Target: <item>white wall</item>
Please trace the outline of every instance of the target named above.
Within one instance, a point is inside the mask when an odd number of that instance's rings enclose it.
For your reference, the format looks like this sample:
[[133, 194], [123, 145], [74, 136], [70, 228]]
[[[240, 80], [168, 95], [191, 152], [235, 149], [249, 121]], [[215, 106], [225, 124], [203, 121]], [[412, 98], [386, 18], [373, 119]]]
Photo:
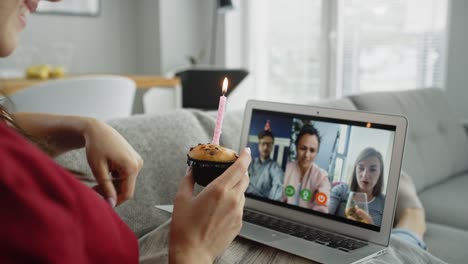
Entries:
[[[72, 43], [74, 51], [71, 63], [70, 72], [75, 73], [100, 73], [104, 72], [115, 73], [131, 73], [135, 72], [137, 62], [136, 57], [135, 39], [137, 35], [135, 31], [135, 6], [132, 1], [118, 0], [102, 0], [102, 6], [101, 13], [98, 17], [34, 14], [29, 17], [27, 28], [20, 35], [20, 46], [26, 51], [30, 51], [29, 47], [34, 45], [41, 54], [29, 54], [31, 64], [48, 62], [46, 58], [53, 59], [57, 55], [52, 43]], [[18, 61], [18, 52], [1, 64], [2, 68], [9, 67], [8, 63]]]
[[160, 28], [160, 52], [161, 70], [162, 74], [190, 65], [187, 56], [195, 56], [199, 58], [201, 64], [207, 64], [209, 56], [209, 48], [211, 36], [211, 27], [212, 13], [214, 6], [216, 0], [159, 0], [160, 8], [159, 18]]
[[153, 75], [161, 73], [160, 54], [160, 27], [159, 16], [160, 10], [159, 5], [159, 1], [151, 0], [138, 0], [136, 10], [137, 10], [136, 21], [136, 62], [135, 60], [136, 68], [136, 73], [142, 74]]
[[[221, 41], [225, 43], [224, 45], [225, 51], [230, 51], [218, 56], [223, 60], [218, 62], [228, 67], [237, 68], [244, 68], [251, 63], [245, 60], [250, 56], [245, 56], [249, 50], [246, 46], [248, 42], [242, 39], [245, 35], [243, 32], [247, 29], [249, 16], [246, 13], [248, 9], [247, 8], [248, 3], [245, 1], [233, 1], [235, 8], [232, 12], [226, 13], [224, 16], [225, 28], [225, 32], [229, 32], [229, 34], [221, 34], [222, 38]], [[253, 89], [255, 81], [250, 73], [245, 79], [240, 83], [234, 92], [230, 94], [229, 103], [227, 106], [227, 110], [233, 110], [244, 109], [246, 103], [249, 99], [256, 98], [257, 93], [255, 89]]]
[[468, 119], [468, 26], [468, 20], [467, 16], [468, 12], [468, 1], [464, 0], [451, 0], [451, 6], [448, 17], [449, 35], [446, 80], [446, 89], [448, 94], [448, 98], [451, 104], [453, 109], [465, 119]]
[[[215, 0], [102, 0], [100, 16], [95, 17], [60, 15], [36, 14], [30, 16], [27, 27], [20, 35], [19, 51], [8, 58], [0, 61], [0, 70], [20, 64], [27, 64], [22, 66], [41, 63], [53, 63], [57, 50], [52, 48], [52, 43], [68, 43], [74, 46], [74, 51], [69, 72], [74, 73], [114, 73], [165, 74], [169, 71], [189, 65], [188, 56], [193, 56], [198, 58], [200, 64], [207, 65], [209, 60], [212, 17]], [[35, 46], [40, 52], [40, 56], [31, 51], [31, 46]], [[218, 30], [224, 29], [222, 23]], [[28, 58], [24, 59], [25, 52]]]

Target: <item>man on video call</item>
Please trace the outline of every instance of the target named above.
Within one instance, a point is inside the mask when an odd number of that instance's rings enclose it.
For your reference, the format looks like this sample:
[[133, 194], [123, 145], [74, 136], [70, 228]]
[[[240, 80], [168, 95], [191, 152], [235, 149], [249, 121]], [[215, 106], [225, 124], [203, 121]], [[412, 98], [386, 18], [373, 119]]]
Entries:
[[267, 121], [264, 130], [258, 134], [258, 148], [260, 156], [253, 160], [249, 168], [250, 183], [247, 192], [254, 195], [267, 198], [274, 200], [279, 200], [282, 195], [282, 186], [284, 178], [284, 173], [278, 163], [270, 158], [273, 149], [274, 141], [274, 136], [271, 130], [269, 121]]

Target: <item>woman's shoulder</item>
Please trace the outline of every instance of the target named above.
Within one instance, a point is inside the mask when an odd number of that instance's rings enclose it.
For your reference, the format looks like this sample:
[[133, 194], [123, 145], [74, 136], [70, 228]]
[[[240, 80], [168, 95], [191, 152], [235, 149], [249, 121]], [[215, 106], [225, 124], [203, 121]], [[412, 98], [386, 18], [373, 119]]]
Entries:
[[384, 203], [385, 201], [385, 194], [379, 194], [379, 195], [375, 197], [375, 201], [379, 203]]
[[349, 187], [347, 183], [339, 183], [333, 187], [331, 191], [331, 193], [337, 196], [347, 196], [349, 193]]

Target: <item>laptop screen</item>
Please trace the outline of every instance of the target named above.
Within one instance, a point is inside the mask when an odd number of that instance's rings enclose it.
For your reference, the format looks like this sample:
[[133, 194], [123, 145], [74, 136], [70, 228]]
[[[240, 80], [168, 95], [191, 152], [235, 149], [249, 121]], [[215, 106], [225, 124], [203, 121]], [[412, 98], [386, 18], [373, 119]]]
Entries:
[[385, 201], [387, 183], [396, 127], [390, 125], [326, 118], [322, 117], [253, 109], [249, 128], [248, 145], [251, 149], [253, 159], [249, 169], [250, 183], [246, 193], [248, 197], [301, 211], [353, 225], [376, 231], [380, 231]]

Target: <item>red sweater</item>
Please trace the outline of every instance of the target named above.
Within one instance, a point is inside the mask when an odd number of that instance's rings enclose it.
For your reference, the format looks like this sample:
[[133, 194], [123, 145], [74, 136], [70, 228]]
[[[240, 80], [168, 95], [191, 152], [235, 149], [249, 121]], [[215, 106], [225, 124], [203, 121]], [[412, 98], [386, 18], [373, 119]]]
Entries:
[[70, 173], [59, 166], [49, 157], [27, 141], [0, 121], [0, 263], [138, 263], [138, 244], [135, 236], [128, 227], [102, 198], [90, 188], [82, 184]]

